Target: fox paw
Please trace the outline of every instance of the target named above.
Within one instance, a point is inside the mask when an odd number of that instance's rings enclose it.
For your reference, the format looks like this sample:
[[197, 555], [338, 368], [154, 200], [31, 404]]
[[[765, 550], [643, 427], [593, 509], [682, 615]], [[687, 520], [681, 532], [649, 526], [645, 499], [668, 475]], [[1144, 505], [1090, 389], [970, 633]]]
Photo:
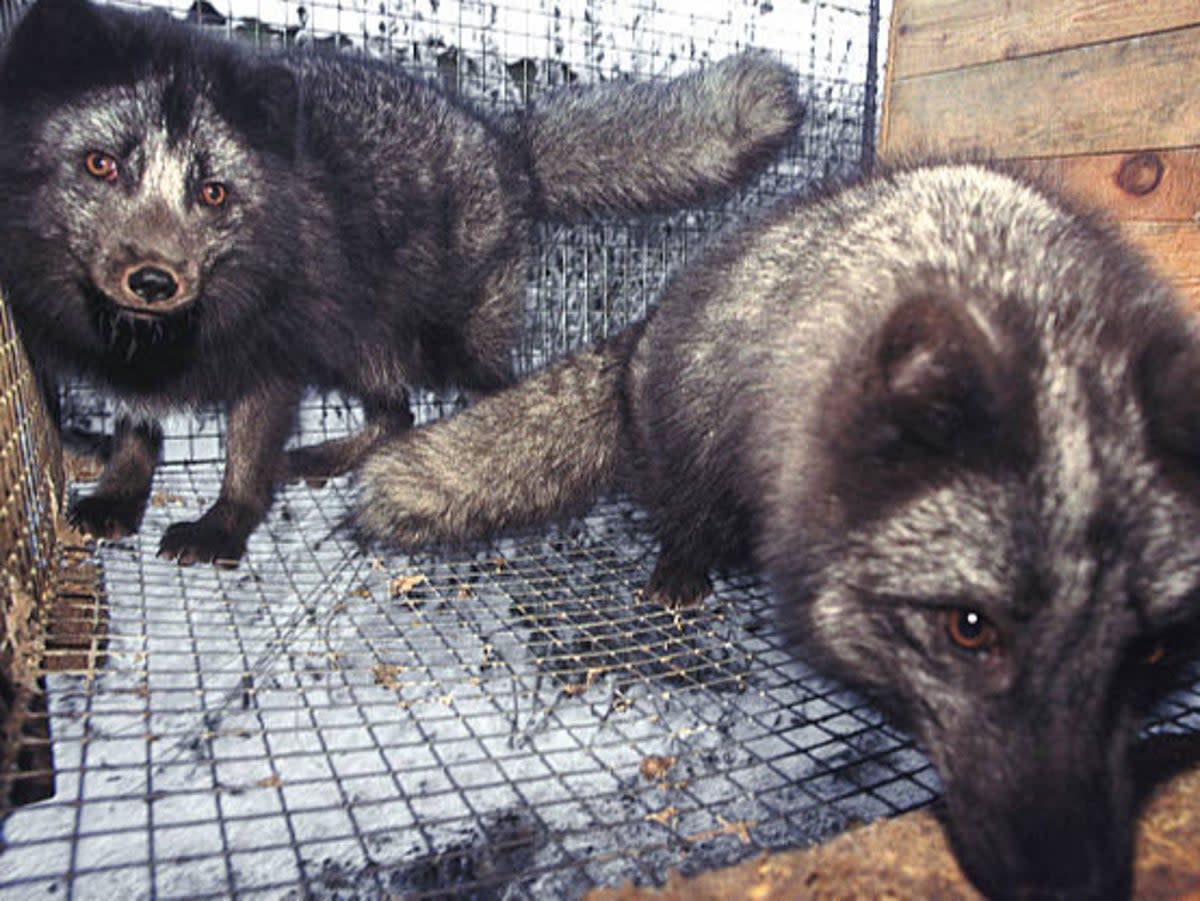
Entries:
[[699, 606], [712, 589], [712, 584], [705, 570], [679, 563], [673, 563], [667, 558], [661, 556], [643, 591], [644, 598], [669, 610], [679, 610]]
[[117, 539], [137, 532], [140, 527], [146, 505], [146, 498], [142, 496], [92, 494], [75, 501], [69, 508], [68, 518], [73, 526], [98, 538]]
[[236, 567], [246, 550], [247, 534], [232, 530], [207, 515], [196, 521], [175, 523], [168, 527], [162, 538], [158, 552], [158, 557], [175, 561], [182, 566], [196, 563], [211, 562], [219, 566]]

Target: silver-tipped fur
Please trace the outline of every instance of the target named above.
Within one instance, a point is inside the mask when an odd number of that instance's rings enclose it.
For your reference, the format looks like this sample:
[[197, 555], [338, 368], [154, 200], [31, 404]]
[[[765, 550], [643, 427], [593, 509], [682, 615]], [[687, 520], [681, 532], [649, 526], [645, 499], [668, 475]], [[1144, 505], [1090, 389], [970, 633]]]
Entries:
[[762, 52], [746, 52], [726, 59], [703, 70], [665, 83], [608, 83], [580, 91], [554, 91], [521, 115], [521, 126], [546, 216], [570, 221], [599, 212], [659, 212], [705, 202], [760, 169], [791, 137], [802, 116], [794, 72]]
[[[617, 478], [621, 440], [621, 371], [625, 356], [642, 329], [639, 323], [616, 337], [581, 350], [528, 379], [519, 390], [484, 399], [436, 427], [407, 432], [390, 440], [368, 459], [359, 472], [358, 527], [366, 537], [405, 547], [461, 543], [497, 535], [582, 510]], [[569, 407], [562, 406], [564, 396], [573, 399]]]

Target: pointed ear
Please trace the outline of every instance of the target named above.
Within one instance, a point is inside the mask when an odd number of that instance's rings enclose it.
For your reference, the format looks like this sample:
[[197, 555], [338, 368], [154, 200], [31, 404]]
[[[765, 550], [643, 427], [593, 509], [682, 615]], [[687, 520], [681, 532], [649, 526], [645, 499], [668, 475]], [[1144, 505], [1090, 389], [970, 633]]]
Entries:
[[1150, 441], [1161, 449], [1200, 465], [1200, 338], [1186, 328], [1183, 334], [1165, 335], [1149, 342], [1142, 354], [1137, 369], [1138, 386]]
[[40, 95], [55, 95], [109, 82], [114, 79], [110, 70], [120, 60], [119, 39], [111, 16], [85, 0], [37, 0], [10, 34], [0, 68], [0, 102], [11, 103], [26, 102]]
[[294, 155], [299, 134], [301, 99], [300, 83], [295, 73], [283, 63], [260, 60], [249, 54], [238, 53], [220, 69], [222, 82], [214, 92], [213, 98], [223, 116], [249, 136], [252, 143], [290, 158]]
[[893, 311], [880, 334], [876, 361], [882, 384], [884, 409], [903, 435], [938, 450], [948, 450], [978, 427], [994, 421], [1001, 392], [999, 357], [983, 327], [960, 302], [918, 295]]

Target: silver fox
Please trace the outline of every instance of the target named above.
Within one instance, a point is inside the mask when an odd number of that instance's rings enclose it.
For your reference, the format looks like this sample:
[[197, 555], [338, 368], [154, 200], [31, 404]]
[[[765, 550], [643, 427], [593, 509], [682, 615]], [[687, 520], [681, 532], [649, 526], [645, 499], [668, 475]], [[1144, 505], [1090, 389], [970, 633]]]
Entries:
[[[265, 51], [203, 35], [162, 15], [139, 15], [78, 0], [37, 0], [19, 22], [0, 55], [0, 282], [45, 383], [83, 375], [120, 401], [131, 414], [118, 420], [111, 458], [95, 492], [73, 505], [72, 518], [99, 536], [119, 537], [140, 527], [162, 438], [154, 418], [169, 409], [216, 402], [229, 407], [228, 452], [221, 496], [198, 521], [172, 524], [159, 551], [182, 562], [237, 559], [270, 503], [280, 475], [326, 476], [351, 468], [376, 439], [410, 425], [407, 386], [487, 392], [510, 382], [510, 351], [524, 292], [526, 254], [535, 220], [579, 221], [597, 213], [661, 211], [703, 202], [751, 178], [790, 139], [801, 113], [791, 72], [765, 55], [745, 54], [666, 84], [611, 84], [552, 92], [513, 114], [487, 115], [388, 65], [345, 54]], [[283, 454], [301, 392], [311, 385], [361, 397], [368, 415], [367, 429], [350, 439]]]
[[966, 874], [991, 898], [1117, 899], [1130, 894], [1136, 801], [1130, 751], [1141, 718], [1196, 650], [1200, 633], [1200, 334], [1169, 288], [1105, 227], [1013, 176], [973, 163], [899, 168], [815, 199], [795, 198], [716, 241], [706, 256], [676, 275], [648, 320], [450, 418], [386, 444], [362, 466], [357, 521], [366, 535], [406, 547], [478, 539], [581, 509], [606, 488], [625, 487], [648, 509], [662, 549], [648, 589], [666, 603], [694, 603], [708, 590], [708, 570], [745, 551], [769, 574], [784, 622], [803, 654], [877, 696], [919, 739], [943, 778], [947, 829]]

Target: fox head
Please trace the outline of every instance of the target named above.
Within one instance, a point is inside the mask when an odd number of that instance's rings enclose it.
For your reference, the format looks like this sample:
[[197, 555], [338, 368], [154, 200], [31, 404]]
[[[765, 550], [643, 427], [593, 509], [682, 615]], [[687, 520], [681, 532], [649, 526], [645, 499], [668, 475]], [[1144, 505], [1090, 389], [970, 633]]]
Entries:
[[1108, 233], [1030, 196], [1038, 226], [1025, 230], [1017, 219], [974, 228], [966, 215], [930, 243], [957, 249], [902, 272], [890, 282], [878, 326], [864, 334], [822, 401], [818, 453], [782, 470], [763, 552], [799, 641], [848, 679], [875, 694], [913, 731], [942, 777], [948, 835], [967, 874], [991, 898], [1111, 899], [1130, 894], [1136, 803], [1130, 751], [1142, 719], [1200, 647], [1200, 332], [1165, 287]]
[[[289, 193], [281, 182], [295, 149], [298, 90], [293, 74], [281, 64], [249, 55], [166, 22], [165, 18], [98, 8], [82, 0], [37, 0], [15, 29], [0, 59], [0, 205], [7, 246], [24, 257], [53, 257], [38, 267], [16, 258], [0, 270], [15, 306], [57, 309], [59, 337], [85, 347], [91, 341], [120, 345], [120, 335], [167, 338], [189, 332], [200, 320], [224, 328], [249, 312], [270, 276], [269, 249], [285, 260], [291, 252], [277, 223]], [[260, 248], [256, 259], [247, 265], [243, 249], [248, 243]]]

